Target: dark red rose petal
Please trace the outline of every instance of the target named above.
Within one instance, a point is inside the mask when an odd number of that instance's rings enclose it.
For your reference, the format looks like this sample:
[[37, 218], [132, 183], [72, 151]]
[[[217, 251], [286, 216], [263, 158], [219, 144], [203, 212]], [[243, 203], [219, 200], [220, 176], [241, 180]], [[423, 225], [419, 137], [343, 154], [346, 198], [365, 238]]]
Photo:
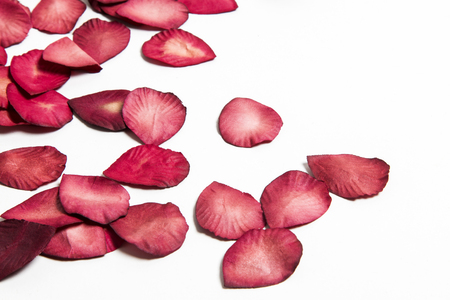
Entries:
[[0, 222], [0, 280], [4, 279], [4, 278], [25, 266], [41, 253], [55, 233], [55, 228], [51, 226], [30, 222], [23, 220], [17, 220], [13, 219]]

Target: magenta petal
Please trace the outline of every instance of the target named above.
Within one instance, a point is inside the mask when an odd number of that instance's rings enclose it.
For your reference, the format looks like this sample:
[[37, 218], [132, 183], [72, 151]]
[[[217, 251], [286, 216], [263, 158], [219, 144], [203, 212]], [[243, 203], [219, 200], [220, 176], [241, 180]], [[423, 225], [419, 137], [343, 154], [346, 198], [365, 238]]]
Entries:
[[12, 45], [17, 44], [21, 42], [27, 37], [28, 33], [32, 26], [32, 24], [29, 13], [26, 8], [17, 1], [1, 0], [0, 3], [0, 47], [6, 48]]

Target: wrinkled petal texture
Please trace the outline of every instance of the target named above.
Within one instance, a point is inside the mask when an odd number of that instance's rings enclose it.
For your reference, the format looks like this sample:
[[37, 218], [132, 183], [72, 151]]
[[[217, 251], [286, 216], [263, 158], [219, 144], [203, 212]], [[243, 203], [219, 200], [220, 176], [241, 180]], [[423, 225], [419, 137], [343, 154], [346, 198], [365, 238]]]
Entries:
[[42, 57], [43, 50], [35, 49], [19, 56], [14, 56], [11, 61], [10, 70], [12, 76], [16, 83], [31, 95], [43, 93], [50, 90], [54, 90], [60, 87], [67, 82], [71, 74], [71, 69], [61, 65], [46, 61]]
[[162, 257], [170, 254], [179, 249], [183, 244], [189, 227], [188, 226], [184, 217], [177, 206], [171, 203], [164, 204], [154, 203], [143, 203], [145, 204], [135, 205], [130, 207], [127, 216], [111, 223], [110, 226], [119, 236], [128, 242], [135, 245], [141, 250], [157, 257]]
[[195, 14], [215, 14], [233, 11], [237, 9], [238, 6], [235, 0], [177, 0], [186, 5], [190, 13]]
[[32, 26], [30, 16], [21, 4], [17, 2], [8, 0], [0, 0], [0, 47], [6, 48], [12, 45], [17, 44], [21, 42], [27, 37], [28, 33]]
[[143, 44], [142, 51], [146, 57], [160, 61], [172, 66], [181, 67], [199, 64], [214, 59], [216, 56], [212, 49], [201, 39], [190, 33], [180, 29], [169, 29], [161, 32], [155, 35], [148, 41]]
[[73, 114], [67, 103], [69, 100], [59, 93], [53, 90], [44, 93], [37, 96], [30, 96], [18, 89], [15, 84], [9, 84], [7, 88], [7, 93], [8, 99], [11, 105], [23, 119], [31, 124], [39, 126], [56, 128], [60, 128], [72, 120]]
[[176, 186], [188, 176], [190, 165], [182, 153], [166, 149], [161, 148], [155, 145], [140, 145], [130, 149], [120, 156], [108, 169], [103, 172], [105, 176], [117, 181], [131, 184], [164, 188]]
[[118, 183], [110, 179], [99, 176], [88, 176], [65, 174], [62, 177], [60, 185], [60, 195], [61, 203], [65, 211], [70, 214], [78, 214], [98, 223], [103, 224], [107, 224], [127, 214], [129, 204], [130, 196], [126, 190]]
[[249, 148], [257, 145], [263, 143], [271, 142], [278, 134], [283, 124], [282, 120], [278, 113], [271, 108], [249, 98], [235, 98], [225, 105], [219, 117], [219, 130], [222, 137], [226, 142], [236, 146]]
[[282, 227], [285, 228], [307, 224], [321, 217], [328, 209], [332, 200], [329, 194], [328, 189], [325, 183], [316, 179], [304, 172], [294, 170], [286, 172], [271, 182], [264, 190], [260, 200], [268, 226], [272, 228]]
[[303, 250], [302, 245], [295, 235], [287, 229], [279, 228], [274, 229], [257, 229], [251, 230], [246, 233], [233, 244], [226, 252], [223, 261], [223, 277], [225, 287], [234, 288], [252, 288], [268, 286], [277, 284], [285, 280], [293, 274], [299, 263]]
[[128, 90], [107, 90], [71, 99], [67, 102], [72, 109], [81, 119], [90, 124], [114, 131], [118, 131], [126, 128], [122, 114], [122, 110], [125, 99], [131, 91]]
[[74, 27], [79, 18], [84, 12], [86, 8], [86, 4], [79, 0], [40, 0], [39, 2], [33, 10], [31, 16], [33, 27], [41, 31], [52, 33], [62, 34], [70, 32]]
[[34, 190], [46, 183], [54, 181], [60, 177], [65, 167], [67, 157], [52, 146], [38, 146], [34, 147], [26, 147], [13, 149], [0, 153], [0, 183], [7, 186], [23, 190]]
[[173, 0], [128, 0], [117, 9], [116, 13], [121, 16], [131, 20], [137, 23], [163, 29], [178, 28], [188, 20], [189, 12], [185, 5], [180, 2]]
[[128, 45], [130, 38], [130, 29], [121, 23], [116, 21], [110, 22], [105, 21], [95, 18], [87, 21], [73, 32], [73, 41], [82, 49], [100, 64], [101, 64], [123, 51]]
[[143, 88], [138, 88], [130, 92], [124, 102], [122, 113], [126, 125], [131, 130], [146, 144], [150, 144], [159, 145], [169, 139], [179, 131], [185, 122], [186, 114], [186, 108], [178, 97], [171, 93], [164, 93], [145, 87]]
[[65, 259], [84, 259], [97, 257], [105, 255], [107, 253], [106, 240], [103, 227], [94, 224], [80, 223], [71, 225], [58, 229], [56, 233], [50, 241], [42, 253], [43, 255]]
[[221, 183], [213, 182], [203, 190], [198, 199], [196, 205], [196, 219], [201, 227], [212, 232], [217, 236], [228, 239], [237, 239], [250, 229], [264, 228], [265, 224], [260, 203], [248, 193], [244, 193]]
[[63, 226], [82, 222], [79, 218], [69, 215], [63, 208], [59, 199], [59, 188], [55, 187], [38, 193], [34, 195], [20, 204], [10, 209], [2, 214], [1, 217], [7, 219], [23, 219], [29, 221], [52, 226], [58, 228]]
[[40, 254], [49, 242], [55, 232], [55, 228], [51, 226], [30, 222], [23, 220], [7, 220], [0, 222], [0, 280], [1, 280], [23, 267], [34, 259], [38, 255]]
[[376, 195], [382, 191], [386, 185], [388, 181], [390, 166], [385, 162], [377, 158], [365, 158], [349, 154], [340, 154], [336, 155], [313, 155], [307, 157], [308, 164], [313, 174], [316, 178], [325, 182], [331, 192], [337, 195], [351, 200], [370, 197]]

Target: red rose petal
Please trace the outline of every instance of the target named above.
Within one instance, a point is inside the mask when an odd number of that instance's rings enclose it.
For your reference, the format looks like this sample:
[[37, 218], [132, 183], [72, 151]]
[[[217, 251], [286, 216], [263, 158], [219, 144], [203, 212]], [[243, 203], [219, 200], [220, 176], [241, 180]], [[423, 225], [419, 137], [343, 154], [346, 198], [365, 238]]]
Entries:
[[186, 5], [190, 13], [195, 14], [215, 14], [233, 11], [237, 9], [238, 6], [235, 0], [177, 0]]
[[245, 98], [233, 98], [223, 109], [219, 118], [219, 130], [222, 137], [226, 142], [239, 147], [252, 147], [262, 143], [271, 142], [278, 134], [283, 124], [282, 119], [275, 110], [251, 99]]
[[67, 157], [55, 148], [50, 146], [37, 146], [35, 147], [26, 147], [13, 149], [0, 153], [0, 183], [7, 186], [23, 190], [34, 190], [47, 183], [54, 181], [60, 177], [65, 167]]
[[130, 197], [126, 189], [116, 182], [107, 178], [99, 176], [89, 176], [73, 175], [63, 174], [60, 185], [60, 197], [61, 203], [65, 211], [70, 214], [78, 214], [98, 223], [103, 224], [107, 224], [121, 217], [126, 215], [128, 210]]
[[131, 91], [125, 90], [107, 90], [83, 96], [69, 100], [68, 103], [74, 112], [82, 119], [88, 123], [114, 131], [118, 131], [126, 128], [122, 114], [122, 110], [125, 99]]
[[42, 58], [43, 50], [39, 50], [35, 49], [19, 56], [13, 57], [11, 61], [10, 70], [12, 76], [16, 83], [31, 95], [43, 93], [47, 91], [57, 89], [70, 79], [71, 72], [70, 68], [57, 64], [46, 61]]
[[287, 229], [280, 228], [274, 229], [254, 229], [247, 232], [232, 245], [227, 251], [224, 256], [223, 263], [223, 272], [224, 286], [231, 288], [252, 288], [268, 286], [277, 284], [285, 280], [292, 275], [299, 263], [303, 250], [302, 245], [293, 233]]
[[30, 222], [23, 220], [7, 220], [0, 222], [0, 280], [20, 269], [33, 260], [35, 257], [41, 253], [55, 233], [55, 228], [51, 226]]
[[130, 39], [130, 29], [121, 23], [115, 21], [113, 22], [109, 22], [94, 18], [96, 19], [91, 19], [82, 25], [73, 32], [73, 41], [82, 49], [100, 64], [119, 54], [121, 52], [127, 47]]
[[43, 255], [65, 259], [84, 259], [97, 257], [105, 255], [107, 251], [105, 235], [103, 227], [94, 224], [81, 223], [59, 228], [42, 253]]
[[68, 67], [72, 69], [80, 69], [89, 72], [94, 73], [99, 72], [103, 69], [97, 62], [97, 61], [88, 54], [75, 43], [67, 37], [63, 37], [47, 46], [43, 53], [43, 59], [47, 61], [55, 63]]
[[202, 63], [214, 59], [216, 56], [212, 49], [201, 39], [186, 31], [179, 29], [171, 29], [162, 31], [154, 36], [143, 44], [142, 51], [146, 57], [160, 61], [172, 66], [179, 67], [188, 66]]
[[158, 147], [150, 144], [137, 146], [130, 149], [120, 156], [108, 169], [103, 172], [104, 175], [114, 180], [125, 183], [164, 188], [175, 186], [185, 179], [189, 172], [189, 164], [182, 153]]
[[148, 253], [157, 257], [162, 257], [170, 254], [179, 249], [183, 244], [189, 227], [184, 217], [177, 206], [171, 203], [164, 204], [154, 203], [145, 203], [138, 205], [130, 206], [127, 216], [111, 223], [110, 226], [119, 236], [128, 242], [135, 245], [140, 249]]
[[74, 27], [79, 18], [84, 12], [86, 8], [86, 4], [79, 0], [40, 0], [39, 2], [33, 10], [31, 16], [33, 27], [41, 31], [45, 31], [45, 32], [62, 34], [70, 32]]
[[171, 93], [164, 93], [148, 88], [139, 88], [132, 91], [125, 100], [122, 112], [125, 123], [144, 143], [159, 145], [170, 138], [181, 129], [185, 121], [186, 115], [186, 108], [182, 103], [178, 97]]
[[367, 198], [376, 195], [382, 191], [386, 185], [388, 181], [390, 166], [382, 160], [375, 158], [370, 159], [348, 154], [342, 154], [338, 155], [313, 155], [307, 157], [308, 164], [313, 174], [316, 178], [325, 182], [331, 192], [344, 198], [351, 199]]
[[175, 0], [129, 0], [120, 5], [116, 12], [119, 15], [140, 24], [163, 29], [177, 28], [187, 21], [189, 12], [185, 5]]
[[7, 96], [10, 104], [23, 119], [31, 124], [39, 126], [56, 128], [60, 128], [72, 120], [73, 114], [67, 103], [68, 99], [54, 90], [51, 90], [37, 96], [30, 96], [17, 88], [15, 84], [9, 84], [7, 88]]
[[32, 26], [31, 20], [29, 14], [20, 3], [14, 1], [6, 0], [0, 0], [0, 47], [6, 48], [12, 45], [17, 44], [21, 42], [27, 37], [28, 33]]
[[305, 172], [297, 171], [289, 171], [274, 179], [264, 190], [260, 200], [267, 223], [271, 228], [281, 227], [285, 228], [307, 224], [321, 217], [328, 209], [331, 203], [331, 198], [325, 183], [314, 178]]
[[38, 193], [34, 195], [20, 204], [10, 209], [2, 214], [1, 217], [5, 219], [21, 219], [29, 221], [52, 226], [56, 228], [71, 224], [83, 222], [79, 218], [69, 215], [63, 208], [59, 199], [59, 188], [55, 187]]
[[265, 224], [260, 203], [248, 193], [243, 193], [235, 189], [215, 181], [203, 190], [198, 199], [196, 205], [196, 218], [200, 226], [212, 232], [217, 236], [228, 239], [237, 239], [250, 229], [256, 229], [263, 228]]

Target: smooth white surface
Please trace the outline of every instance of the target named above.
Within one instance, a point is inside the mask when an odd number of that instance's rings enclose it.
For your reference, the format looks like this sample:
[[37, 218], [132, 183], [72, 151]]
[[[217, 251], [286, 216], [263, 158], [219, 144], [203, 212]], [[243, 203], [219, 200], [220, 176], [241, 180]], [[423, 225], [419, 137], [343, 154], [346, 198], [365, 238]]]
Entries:
[[[157, 32], [132, 27], [130, 44], [122, 53], [102, 65], [103, 69], [99, 74], [78, 73], [59, 90], [67, 99], [109, 89], [132, 89], [143, 86], [176, 94], [187, 107], [187, 122], [176, 135], [160, 146], [184, 153], [191, 165], [191, 173], [179, 186], [164, 190], [152, 190], [127, 187], [133, 205], [149, 201], [178, 204], [190, 227], [185, 243], [177, 252], [160, 259], [148, 259], [129, 245], [101, 258], [77, 261], [59, 261], [39, 256], [23, 269], [0, 282], [1, 299], [279, 299], [283, 297], [305, 299], [450, 299], [449, 278], [450, 201], [448, 195], [448, 184], [450, 179], [448, 101], [450, 94], [450, 5], [448, 1], [386, 0], [377, 1], [361, 0], [241, 0], [236, 11], [218, 15], [191, 15], [182, 28], [205, 40], [217, 54], [216, 60], [182, 69], [153, 65], [141, 56], [141, 45]], [[278, 285], [259, 289], [223, 289], [220, 272], [222, 256], [233, 242], [216, 239], [196, 227], [194, 209], [197, 196], [213, 179], [251, 194], [258, 200], [266, 184], [286, 171], [294, 169], [307, 171], [306, 155], [326, 153], [347, 153], [384, 159], [391, 166], [390, 179], [384, 192], [368, 200], [349, 201], [332, 195], [333, 201], [327, 213], [315, 222], [292, 230], [304, 245], [304, 254], [296, 271], [288, 280]], [[107, 132], [89, 127], [76, 118], [58, 131], [35, 130], [27, 128], [0, 128], [0, 151], [35, 145], [52, 145], [68, 156], [66, 174], [99, 175], [124, 152], [140, 143], [132, 134], [125, 132]], [[274, 108], [285, 122], [279, 135], [273, 142], [250, 149], [238, 148], [223, 142], [217, 129], [217, 120], [223, 106], [234, 97], [248, 97]], [[9, 63], [13, 55], [19, 55], [33, 49], [41, 49], [65, 35], [48, 35], [33, 29], [21, 44], [6, 49]], [[5, 211], [38, 192], [58, 185], [58, 181], [31, 192], [0, 186], [0, 211]], [[87, 8], [75, 27], [92, 18], [108, 19]], [[32, 10], [36, 1], [23, 0]]]

